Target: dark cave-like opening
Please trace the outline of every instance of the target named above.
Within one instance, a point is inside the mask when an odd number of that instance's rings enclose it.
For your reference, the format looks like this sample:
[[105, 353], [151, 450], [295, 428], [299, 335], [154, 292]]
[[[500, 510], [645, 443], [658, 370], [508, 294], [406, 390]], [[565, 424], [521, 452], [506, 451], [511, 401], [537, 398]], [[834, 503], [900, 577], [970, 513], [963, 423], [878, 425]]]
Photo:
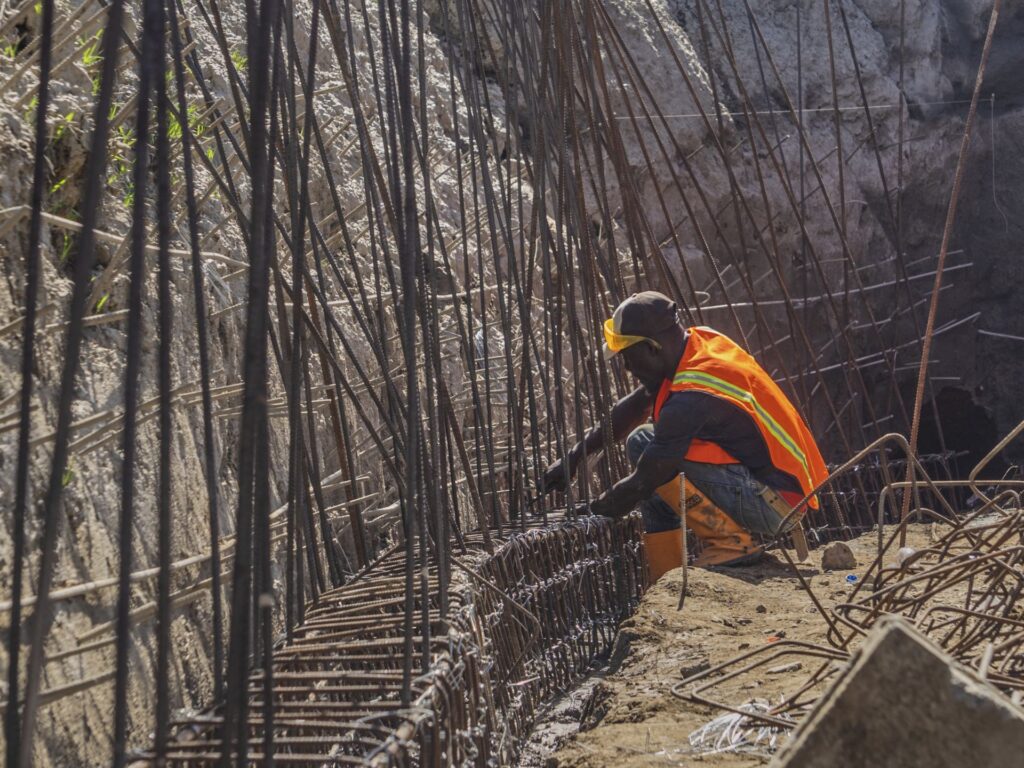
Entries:
[[[917, 452], [922, 455], [942, 453], [944, 449], [954, 454], [949, 466], [954, 478], [966, 478], [972, 469], [992, 448], [998, 441], [1000, 436], [994, 419], [985, 408], [977, 404], [969, 391], [959, 387], [943, 387], [931, 402], [925, 403], [922, 410]], [[981, 476], [987, 478], [999, 477], [1007, 470], [1007, 463], [998, 455], [982, 472]], [[941, 435], [938, 427], [941, 423]]]

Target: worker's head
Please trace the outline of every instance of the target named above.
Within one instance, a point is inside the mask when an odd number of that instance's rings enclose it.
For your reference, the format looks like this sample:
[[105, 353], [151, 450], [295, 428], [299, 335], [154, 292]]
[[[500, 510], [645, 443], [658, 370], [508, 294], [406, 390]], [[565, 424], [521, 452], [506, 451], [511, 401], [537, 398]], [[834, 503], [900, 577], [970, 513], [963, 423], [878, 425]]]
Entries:
[[645, 291], [633, 295], [618, 306], [611, 318], [606, 321], [604, 328], [605, 341], [604, 352], [607, 360], [619, 355], [628, 372], [634, 375], [649, 392], [656, 392], [664, 379], [673, 375], [682, 353], [682, 346], [685, 335], [678, 319], [676, 303], [663, 294], [652, 291]]

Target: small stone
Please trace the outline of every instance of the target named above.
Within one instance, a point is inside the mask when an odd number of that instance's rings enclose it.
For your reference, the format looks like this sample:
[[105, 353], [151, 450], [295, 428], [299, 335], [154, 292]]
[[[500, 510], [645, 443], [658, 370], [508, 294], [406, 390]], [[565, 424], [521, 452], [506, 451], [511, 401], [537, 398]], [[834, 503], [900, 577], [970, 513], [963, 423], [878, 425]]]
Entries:
[[767, 612], [767, 610], [766, 606], [762, 604], [758, 604], [755, 608], [755, 611], [760, 614], [763, 614]]
[[794, 662], [770, 668], [766, 670], [767, 674], [773, 675], [784, 674], [798, 671], [803, 668], [801, 662]]
[[681, 673], [684, 678], [687, 678], [698, 674], [710, 669], [710, 662], [706, 659], [699, 659], [699, 660], [685, 664], [681, 668]]
[[857, 561], [851, 549], [846, 543], [837, 541], [830, 544], [824, 549], [822, 556], [822, 568], [829, 571], [844, 570], [848, 570], [857, 567]]

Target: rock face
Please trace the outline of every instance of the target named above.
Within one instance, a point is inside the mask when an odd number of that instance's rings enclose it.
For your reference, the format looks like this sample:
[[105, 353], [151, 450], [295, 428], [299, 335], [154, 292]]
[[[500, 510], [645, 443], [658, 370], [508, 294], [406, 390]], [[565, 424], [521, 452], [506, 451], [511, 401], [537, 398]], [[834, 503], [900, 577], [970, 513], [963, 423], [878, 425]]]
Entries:
[[[99, 245], [88, 314], [99, 318], [85, 333], [74, 403], [69, 468], [65, 475], [54, 589], [116, 577], [119, 561], [118, 540], [126, 336], [124, 317], [129, 283], [123, 257], [130, 216], [137, 62], [125, 47], [114, 95], [114, 114], [122, 118], [111, 134], [104, 204], [97, 227], [106, 235]], [[78, 224], [82, 207], [80, 196], [99, 70], [97, 59], [82, 53], [101, 32], [106, 6], [91, 0], [56, 0], [55, 62], [64, 62], [52, 78], [45, 213], [56, 216], [42, 226], [40, 320], [36, 338], [25, 597], [34, 594], [41, 529], [38, 510], [45, 492], [55, 425]], [[28, 207], [32, 187], [33, 103], [38, 65], [9, 58], [7, 48], [0, 58], [0, 80], [6, 84], [0, 109], [0, 408], [0, 601], [10, 596], [17, 399], [20, 387], [21, 337], [16, 319], [24, 316]], [[226, 197], [198, 158], [195, 163], [202, 251], [225, 257], [205, 262], [217, 486], [222, 547], [229, 559], [237, 504], [238, 386], [242, 378], [247, 282], [245, 241]], [[100, 682], [81, 693], [57, 698], [39, 712], [35, 765], [97, 765], [109, 762], [112, 721], [114, 645], [103, 641], [78, 651], [83, 638], [109, 640], [117, 590], [109, 586], [57, 603], [47, 654], [68, 653], [47, 662], [42, 687], [46, 691], [94, 677]], [[194, 296], [188, 258], [172, 259], [174, 431], [171, 441], [173, 561], [186, 560], [210, 551]], [[356, 240], [354, 268], [369, 285], [372, 272], [361, 160], [353, 126], [353, 107], [327, 31], [321, 22], [316, 75], [316, 110], [336, 188], [330, 189], [322, 158], [314, 157], [307, 189], [325, 240], [340, 241], [338, 219], [329, 220], [336, 192]], [[177, 711], [200, 708], [212, 701], [212, 612], [210, 594], [208, 565], [197, 562], [174, 570], [172, 590], [180, 596], [173, 615], [172, 708]], [[228, 67], [233, 64], [245, 79], [246, 35], [245, 4], [225, 3], [220, 11], [228, 51], [223, 55], [205, 19], [193, 5], [185, 10], [206, 84], [232, 130], [238, 131]], [[426, 36], [424, 85], [432, 163], [452, 169], [456, 162], [455, 127], [466, 137], [466, 106], [450, 88], [449, 58], [437, 34]], [[155, 631], [148, 605], [156, 592], [153, 578], [138, 581], [131, 603], [139, 612], [129, 684], [129, 730], [133, 747], [145, 745], [152, 730]], [[153, 418], [141, 420], [137, 445], [132, 570], [151, 569], [156, 562], [158, 429]], [[149, 261], [144, 294], [140, 397], [153, 408], [157, 385], [157, 298], [155, 261]], [[288, 440], [285, 420], [272, 414], [269, 427], [271, 508], [277, 511], [287, 494]], [[40, 3], [0, 9], [6, 47], [38, 41]], [[457, 173], [437, 173], [433, 188], [438, 227], [452, 240], [460, 217]], [[350, 568], [354, 560], [346, 514], [328, 514], [327, 530], [318, 533]], [[192, 126], [215, 165], [220, 164], [202, 94], [193, 80], [186, 96], [197, 111]], [[180, 150], [173, 154], [175, 248], [187, 249]], [[352, 63], [368, 90], [371, 77], [371, 34], [355, 23]], [[369, 523], [369, 536], [386, 540], [399, 514], [392, 497], [382, 497]], [[326, 472], [338, 467], [330, 421], [317, 414], [315, 441]], [[290, 5], [295, 17], [297, 45], [305, 62], [310, 45], [311, 2], [300, 0]], [[6, 701], [8, 608], [0, 610], [0, 701]], [[248, 209], [248, 181], [229, 142], [224, 141], [243, 209]], [[137, 37], [141, 24], [140, 3], [125, 3], [126, 36]], [[284, 403], [283, 373], [271, 360], [271, 396]], [[489, 107], [500, 127], [504, 110], [501, 92], [492, 92]], [[451, 365], [448, 379], [454, 393], [465, 383], [463, 367]], [[361, 340], [355, 321], [339, 312], [341, 328]], [[367, 89], [361, 106], [372, 121], [376, 104]], [[492, 285], [488, 263], [472, 280]], [[326, 492], [326, 505], [344, 501], [338, 488]], [[366, 363], [373, 352], [363, 343], [354, 350]], [[283, 589], [283, 573], [275, 570], [275, 588]], [[473, 253], [484, 247], [474, 240], [466, 245]], [[494, 140], [511, 141], [499, 128]], [[371, 28], [377, 12], [367, 4]], [[456, 259], [456, 276], [468, 279]], [[360, 5], [345, 2], [355, 17]]]
[[[695, 319], [746, 341], [771, 370], [794, 381], [793, 396], [801, 403], [832, 461], [887, 429], [908, 433], [920, 345], [959, 145], [991, 7], [981, 0], [838, 3], [776, 1], [709, 3], [704, 0], [610, 0], [603, 4], [630, 54], [635, 83], [618, 91], [610, 81], [610, 106], [633, 176], [630, 189], [606, 183], [612, 202], [634, 197], [685, 295], [693, 298]], [[1024, 337], [1024, 315], [1018, 309], [1024, 274], [1019, 243], [1024, 239], [1024, 189], [1015, 150], [1024, 134], [1023, 85], [1011, 74], [1024, 64], [1024, 3], [1004, 2], [968, 156], [963, 190], [944, 278], [926, 399], [920, 446], [923, 452], [963, 451], [954, 470], [964, 475], [995, 441], [1024, 417], [1024, 404], [1011, 393], [1024, 374], [1019, 349]], [[1020, 445], [1010, 448], [1009, 459], [1022, 455]], [[652, 267], [646, 280], [659, 281]]]
[[[698, 317], [748, 342], [770, 369], [807, 387], [806, 411], [833, 459], [851, 447], [836, 435], [827, 392], [852, 444], [863, 444], [860, 424], [906, 431], [898, 400], [912, 388], [919, 326], [941, 229], [952, 169], [990, 4], [980, 0], [906, 1], [903, 105], [900, 100], [898, 4], [881, 0], [843, 2], [851, 49], [837, 3], [801, 2], [800, 26], [792, 0], [716, 3], [693, 0], [605, 0], [602, 4], [637, 81], [619, 86], [608, 73], [610, 117], [618, 128], [628, 190], [610, 173], [604, 178], [610, 228], [625, 227], [624, 199], [646, 214], [655, 240]], [[1024, 378], [1021, 245], [1024, 231], [1024, 82], [1021, 78], [1022, 0], [1007, 0], [984, 92], [995, 99], [982, 107], [971, 150], [933, 364], [934, 388], [956, 387], [950, 411], [980, 410], [955, 437], [966, 439], [987, 418], [993, 439], [1024, 416], [1018, 383]], [[131, 135], [118, 131], [111, 145], [112, 168], [100, 229], [112, 236], [100, 246], [90, 313], [109, 315], [87, 332], [73, 412], [76, 425], [66, 488], [55, 587], [64, 587], [116, 574], [125, 329], [116, 312], [124, 308], [128, 284], [121, 261], [131, 191], [118, 163], [131, 163]], [[0, 500], [13, 499], [15, 431], [10, 429], [20, 378], [20, 341], [14, 320], [23, 314], [27, 235], [14, 216], [29, 200], [32, 164], [31, 102], [35, 71], [3, 56], [0, 77], [9, 88], [0, 107], [0, 369]], [[175, 558], [208, 551], [206, 493], [190, 273], [175, 261], [173, 314], [181, 342], [173, 352], [174, 383], [180, 390], [172, 455]], [[75, 220], [91, 120], [95, 70], [75, 59], [102, 19], [79, 0], [57, 0], [58, 19], [71, 19], [54, 59], [69, 62], [54, 79], [47, 212]], [[74, 240], [66, 227], [45, 223], [40, 307], [48, 307], [38, 343], [31, 504], [38, 505], [45, 483], [59, 385]], [[319, 221], [331, 210], [336, 191], [356, 234], [368, 230], [360, 156], [353, 147], [352, 105], [326, 31], [321, 26], [316, 102], [338, 188], [331, 190], [319, 159], [311, 171], [309, 193]], [[108, 755], [110, 686], [56, 701], [41, 714], [37, 762], [64, 765], [101, 763]], [[451, 170], [466, 139], [466, 104], [450, 94], [450, 53], [459, 54], [460, 38], [436, 21], [443, 0], [423, 3], [435, 24], [425, 36], [425, 95], [432, 163]], [[113, 668], [110, 645], [77, 653], [81, 638], [112, 619], [112, 590], [59, 603], [49, 652], [70, 654], [47, 664], [45, 687], [55, 688]], [[223, 260], [206, 265], [214, 385], [228, 388], [241, 378], [245, 274]], [[210, 607], [207, 599], [182, 603], [173, 630], [177, 708], [199, 707], [210, 700]], [[538, 152], [515, 85], [480, 67], [489, 101], [494, 159], [523, 147]], [[225, 390], [214, 415], [222, 533], [231, 536], [236, 499], [237, 401]], [[243, 238], [211, 176], [198, 167], [202, 247], [237, 262], [245, 250]], [[152, 625], [141, 622], [134, 632], [138, 655], [131, 679], [132, 730], [143, 741], [151, 726]], [[233, 103], [226, 61], [197, 12], [190, 25], [213, 98]], [[462, 178], [438, 173], [433, 189], [439, 230], [455, 241]], [[483, 275], [456, 262], [454, 290], [493, 284], [493, 264], [506, 256], [484, 236], [466, 243], [466, 253], [482, 253]], [[138, 498], [155, 497], [158, 434], [151, 420], [140, 431]], [[139, 504], [133, 561], [140, 570], [155, 564], [155, 509]], [[270, 425], [273, 505], [286, 495], [287, 442], [279, 423]], [[244, 3], [219, 3], [232, 59], [245, 56]], [[373, 68], [372, 40], [356, 22], [352, 33], [353, 67], [368, 82]], [[141, 384], [143, 400], [155, 396], [156, 341], [146, 333]], [[10, 586], [10, 515], [1, 516], [0, 595]], [[308, 52], [312, 3], [296, 0], [297, 46]], [[127, 62], [114, 98], [125, 109], [135, 96], [134, 62]], [[1, 11], [23, 17], [15, 27], [33, 35], [39, 25], [31, 2]], [[209, 575], [196, 564], [176, 571], [174, 589], [184, 589]], [[147, 330], [156, 327], [155, 281], [150, 273], [143, 321]], [[466, 372], [446, 357], [443, 367], [453, 393], [465, 387]], [[826, 6], [836, 42], [834, 95], [826, 32]], [[494, 58], [508, 55], [497, 27], [485, 25]], [[629, 120], [629, 112], [643, 101], [666, 118]], [[897, 250], [913, 276], [908, 289], [888, 285], [899, 278]], [[153, 597], [152, 582], [143, 581], [133, 598], [141, 611]], [[867, 288], [864, 300], [843, 301], [855, 275]], [[581, 185], [595, 224], [604, 225], [589, 184]], [[849, 392], [861, 376], [875, 414]], [[41, 528], [35, 516], [28, 519], [29, 550], [34, 553]], [[325, 462], [331, 458], [330, 426], [319, 421]], [[356, 266], [367, 276], [370, 245], [362, 241]], [[803, 103], [803, 142], [789, 107]], [[801, 301], [791, 313], [782, 304], [784, 287]], [[822, 369], [829, 386], [814, 391], [814, 369]], [[366, 89], [361, 106], [371, 118], [377, 106]], [[876, 355], [882, 345], [897, 349], [884, 366]], [[381, 501], [379, 513], [393, 521], [392, 497]], [[340, 238], [338, 223], [325, 222], [324, 238]], [[132, 34], [138, 30], [137, 4], [128, 3]], [[926, 409], [921, 440], [936, 433]], [[525, 220], [534, 194], [524, 180]], [[811, 334], [804, 342], [795, 331], [793, 317]], [[340, 514], [331, 533], [346, 536]], [[341, 1], [358, 18], [362, 4]], [[652, 285], [657, 270], [643, 263]], [[775, 264], [786, 283], [771, 276]]]
[[1003, 694], [973, 673], [954, 664], [951, 659], [901, 619], [886, 618], [878, 624], [840, 679], [825, 693], [814, 710], [797, 729], [789, 743], [772, 763], [772, 768], [856, 768], [862, 766], [900, 766], [904, 768], [961, 768], [972, 765], [991, 766], [1018, 764], [1024, 747], [1024, 711], [1010, 703]]

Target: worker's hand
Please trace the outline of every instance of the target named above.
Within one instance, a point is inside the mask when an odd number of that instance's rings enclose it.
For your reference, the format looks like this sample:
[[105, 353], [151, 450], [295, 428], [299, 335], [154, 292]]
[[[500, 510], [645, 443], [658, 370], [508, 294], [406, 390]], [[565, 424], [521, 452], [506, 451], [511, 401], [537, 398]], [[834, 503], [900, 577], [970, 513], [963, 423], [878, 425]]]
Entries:
[[606, 493], [601, 496], [590, 503], [590, 510], [592, 514], [610, 518], [617, 518], [622, 516], [622, 511], [618, 509], [610, 493]]
[[564, 492], [571, 472], [567, 472], [564, 464], [562, 460], [558, 459], [547, 467], [545, 471], [538, 491], [541, 496], [545, 495], [554, 491]]

